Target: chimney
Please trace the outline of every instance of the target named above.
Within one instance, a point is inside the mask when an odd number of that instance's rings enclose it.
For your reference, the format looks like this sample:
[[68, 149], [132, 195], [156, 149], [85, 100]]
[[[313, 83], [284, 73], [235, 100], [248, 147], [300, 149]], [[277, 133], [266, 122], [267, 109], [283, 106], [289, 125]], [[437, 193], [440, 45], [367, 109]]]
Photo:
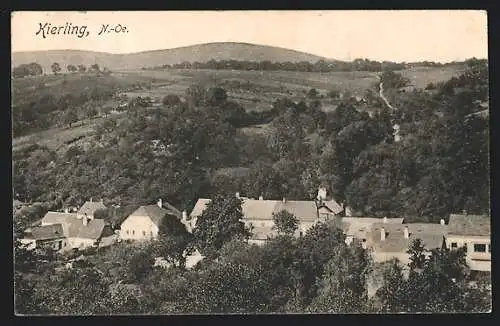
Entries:
[[317, 199], [321, 201], [324, 200], [326, 200], [327, 195], [327, 191], [325, 187], [320, 187], [319, 186], [318, 191]]
[[445, 220], [443, 219], [440, 220], [440, 225], [443, 226], [445, 226]]
[[408, 226], [405, 226], [404, 229], [404, 237], [405, 239], [409, 239], [409, 231]]
[[184, 209], [184, 211], [182, 211], [182, 220], [187, 220], [187, 213]]
[[240, 198], [240, 193], [238, 192], [235, 193], [236, 198]]
[[263, 196], [261, 196], [263, 195], [259, 196], [259, 200], [263, 200]]
[[286, 199], [287, 198], [283, 197], [282, 202], [285, 203], [286, 203]]
[[388, 221], [387, 217], [385, 216], [383, 219], [383, 223], [386, 224]]
[[102, 205], [103, 203], [103, 199], [101, 197], [100, 201]]
[[69, 213], [69, 209], [67, 208], [65, 208], [64, 211], [64, 213]]
[[83, 216], [82, 221], [83, 221], [83, 225], [86, 226], [88, 224], [88, 220], [87, 216]]
[[462, 210], [462, 214], [465, 215], [467, 215], [467, 210], [463, 209], [465, 210]]
[[159, 208], [162, 208], [163, 207], [162, 203], [162, 199], [161, 198], [159, 199], [158, 200], [157, 204]]
[[385, 241], [386, 233], [385, 234], [385, 230], [383, 227], [380, 229], [381, 241]]
[[92, 197], [90, 197], [90, 202], [92, 202]]

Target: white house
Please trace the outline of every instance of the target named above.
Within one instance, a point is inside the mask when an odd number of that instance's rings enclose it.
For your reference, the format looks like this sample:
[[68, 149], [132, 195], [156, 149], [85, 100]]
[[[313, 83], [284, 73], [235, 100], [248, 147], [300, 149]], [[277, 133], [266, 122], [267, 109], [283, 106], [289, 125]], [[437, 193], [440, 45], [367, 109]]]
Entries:
[[140, 241], [157, 239], [159, 231], [163, 218], [168, 214], [180, 219], [185, 215], [168, 203], [165, 203], [160, 199], [156, 205], [141, 206], [130, 215], [121, 223], [120, 234], [120, 238], [123, 240], [138, 240]]
[[67, 250], [75, 248], [82, 249], [97, 246], [102, 238], [113, 233], [103, 219], [98, 219], [83, 217], [78, 218], [78, 214], [74, 213], [48, 212], [44, 217], [41, 222], [42, 227], [52, 225], [61, 225], [66, 240], [61, 250]]
[[451, 214], [449, 219], [448, 228], [448, 233], [446, 237], [446, 244], [448, 248], [453, 249], [461, 247], [465, 247], [466, 251], [466, 260], [471, 270], [482, 271], [491, 271], [491, 221], [489, 216], [483, 215]]
[[[320, 188], [318, 192], [318, 201], [312, 201], [288, 200], [285, 198], [278, 200], [266, 200], [262, 196], [256, 199], [240, 197], [238, 192], [235, 196], [242, 199], [242, 209], [243, 217], [242, 222], [248, 227], [252, 229], [252, 236], [248, 243], [263, 244], [269, 236], [275, 235], [273, 215], [284, 210], [296, 216], [299, 222], [299, 226], [295, 236], [303, 236], [311, 226], [321, 221], [325, 221], [336, 216], [344, 209], [333, 200], [325, 201], [322, 199], [326, 198], [326, 189]], [[194, 228], [197, 220], [202, 214], [206, 207], [210, 203], [211, 199], [200, 198], [195, 205], [189, 217], [189, 223]]]

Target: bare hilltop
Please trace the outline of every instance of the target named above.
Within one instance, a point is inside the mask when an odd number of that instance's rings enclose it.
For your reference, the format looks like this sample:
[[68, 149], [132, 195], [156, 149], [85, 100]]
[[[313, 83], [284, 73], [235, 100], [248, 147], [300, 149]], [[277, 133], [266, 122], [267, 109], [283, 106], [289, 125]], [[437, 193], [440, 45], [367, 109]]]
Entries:
[[71, 64], [76, 65], [80, 64], [89, 65], [96, 63], [102, 66], [117, 70], [130, 69], [139, 69], [146, 66], [155, 66], [185, 62], [206, 62], [210, 60], [218, 60], [262, 61], [267, 60], [277, 62], [296, 62], [305, 61], [313, 63], [321, 59], [328, 60], [327, 58], [303, 52], [278, 47], [245, 43], [229, 42], [216, 42], [168, 49], [122, 54], [116, 54], [100, 52], [76, 50], [59, 50], [16, 52], [12, 52], [12, 66], [34, 62], [39, 63], [45, 71], [49, 71], [52, 63], [57, 62], [63, 67]]

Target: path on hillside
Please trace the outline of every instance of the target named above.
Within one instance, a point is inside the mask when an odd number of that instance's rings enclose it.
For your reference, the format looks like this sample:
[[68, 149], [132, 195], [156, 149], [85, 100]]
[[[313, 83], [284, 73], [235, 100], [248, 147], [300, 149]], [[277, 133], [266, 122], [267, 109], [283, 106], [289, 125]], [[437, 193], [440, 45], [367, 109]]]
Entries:
[[395, 108], [390, 104], [388, 100], [383, 93], [384, 92], [383, 83], [380, 76], [377, 76], [380, 81], [379, 86], [379, 95], [380, 97], [388, 107], [392, 110], [396, 110], [396, 108]]
[[[394, 106], [393, 107], [385, 96], [383, 92], [384, 92], [383, 83], [381, 77], [379, 76], [381, 75], [377, 76], [380, 82], [379, 85], [379, 95], [380, 97], [386, 105], [386, 106], [390, 108], [393, 112], [397, 110]], [[396, 142], [400, 141], [399, 131], [400, 127], [399, 124], [395, 123], [395, 121], [394, 117], [391, 117], [391, 121], [392, 127], [394, 131], [393, 133], [394, 139]]]

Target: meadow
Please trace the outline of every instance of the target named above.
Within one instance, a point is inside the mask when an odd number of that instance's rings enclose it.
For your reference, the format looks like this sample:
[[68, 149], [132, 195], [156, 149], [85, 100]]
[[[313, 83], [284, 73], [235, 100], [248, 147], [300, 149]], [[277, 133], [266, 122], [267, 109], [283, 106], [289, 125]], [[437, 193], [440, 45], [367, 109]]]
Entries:
[[[317, 89], [325, 111], [335, 110], [336, 103], [327, 97], [329, 91], [336, 90], [342, 93], [349, 93], [354, 96], [362, 96], [367, 89], [374, 89], [377, 84], [377, 72], [335, 72], [323, 73], [278, 71], [196, 70], [171, 69], [154, 71], [148, 70], [126, 70], [115, 72], [110, 76], [95, 76], [74, 74], [49, 75], [13, 80], [13, 97], [23, 96], [30, 100], [41, 94], [77, 94], [91, 84], [116, 89], [116, 96], [105, 104], [115, 108], [124, 102], [119, 97], [125, 94], [129, 100], [136, 97], [150, 97], [160, 102], [163, 97], [173, 93], [182, 97], [190, 85], [198, 83], [208, 87], [217, 85], [226, 89], [229, 99], [238, 103], [248, 111], [262, 111], [271, 109], [273, 101], [286, 96], [294, 101], [307, 100], [306, 95], [311, 88]], [[74, 141], [85, 142], [85, 138], [93, 135], [95, 126], [104, 119], [101, 115], [93, 119], [82, 119], [71, 127], [61, 126], [13, 139], [13, 151], [34, 144], [45, 145], [52, 149], [63, 148]], [[458, 65], [438, 68], [419, 67], [400, 71], [402, 75], [410, 79], [412, 85], [418, 88], [424, 88], [431, 82], [435, 83], [447, 80], [463, 71], [464, 66]], [[246, 133], [266, 133], [266, 125], [247, 127], [241, 130]]]

